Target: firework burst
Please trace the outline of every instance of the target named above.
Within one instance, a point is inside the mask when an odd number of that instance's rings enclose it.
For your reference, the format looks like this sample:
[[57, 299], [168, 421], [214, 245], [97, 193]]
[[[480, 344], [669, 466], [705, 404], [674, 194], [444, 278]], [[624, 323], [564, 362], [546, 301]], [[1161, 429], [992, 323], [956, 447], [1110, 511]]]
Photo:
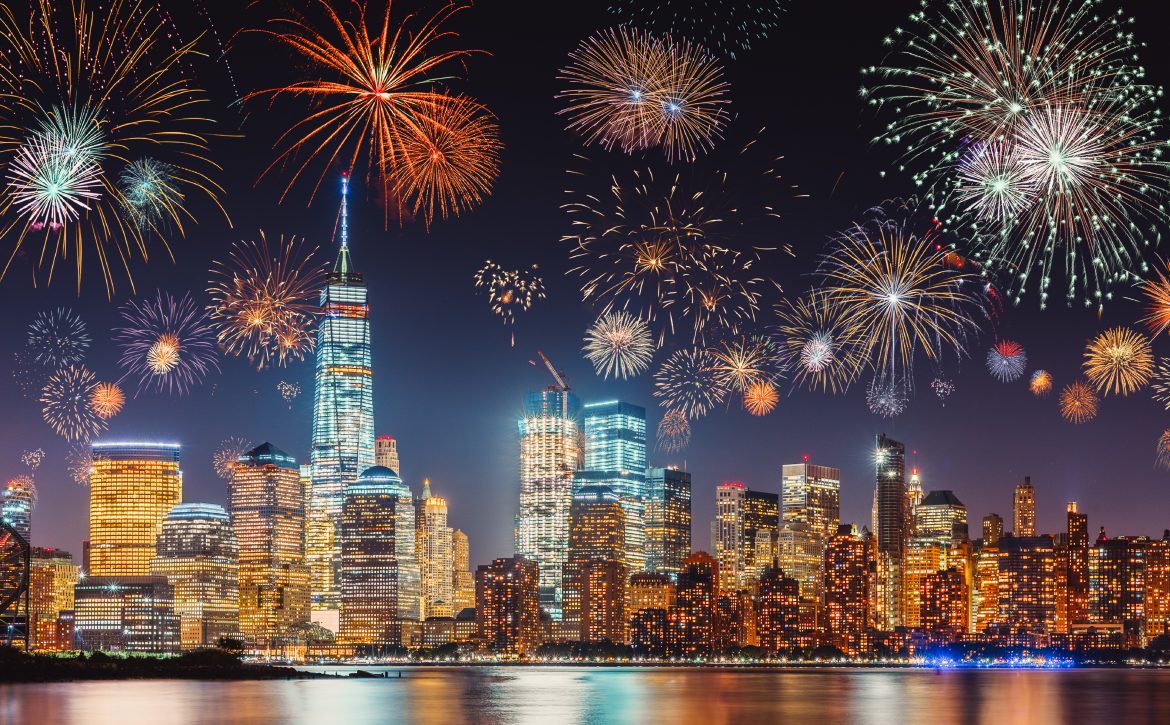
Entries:
[[656, 0], [652, 3], [638, 0], [611, 0], [608, 10], [630, 25], [637, 27], [651, 27], [692, 39], [726, 54], [733, 60], [738, 53], [748, 51], [753, 43], [766, 39], [779, 25], [785, 4], [785, 0], [711, 0], [698, 5], [691, 0]]
[[922, 235], [911, 230], [909, 219], [876, 218], [863, 225], [859, 224], [841, 236], [821, 266], [826, 304], [838, 307], [859, 340], [869, 362], [886, 382], [904, 381], [907, 393], [912, 382], [913, 362], [919, 354], [938, 364], [949, 350], [958, 357], [965, 356], [968, 336], [979, 330], [973, 314], [982, 308], [979, 279], [947, 265], [948, 255], [937, 242], [934, 228]]
[[1155, 459], [1156, 466], [1165, 469], [1170, 470], [1170, 429], [1166, 429], [1160, 436], [1156, 444]]
[[292, 405], [292, 401], [299, 397], [302, 391], [300, 384], [295, 382], [278, 381], [276, 388], [278, 392], [291, 409]]
[[1029, 389], [1032, 394], [1037, 397], [1046, 397], [1051, 391], [1053, 387], [1053, 382], [1051, 374], [1047, 371], [1042, 369], [1034, 372], [1029, 381]]
[[22, 464], [29, 468], [34, 474], [42, 463], [45, 457], [44, 449], [39, 448], [29, 450], [22, 451], [21, 460]]
[[[492, 313], [501, 318], [505, 325], [511, 326], [515, 324], [517, 312], [527, 312], [535, 301], [546, 298], [543, 281], [538, 272], [538, 265], [533, 265], [528, 269], [507, 270], [488, 259], [475, 276], [475, 287], [487, 296]], [[516, 345], [513, 332], [512, 345]]]
[[1164, 261], [1155, 271], [1156, 276], [1139, 283], [1146, 299], [1146, 315], [1139, 321], [1146, 325], [1152, 335], [1156, 336], [1161, 334], [1170, 328], [1170, 269]]
[[153, 158], [147, 157], [134, 161], [125, 167], [119, 176], [118, 185], [128, 214], [139, 230], [156, 229], [168, 219], [174, 219], [186, 213], [183, 204], [182, 180], [176, 168]]
[[1074, 424], [1083, 424], [1093, 419], [1097, 414], [1099, 402], [1098, 395], [1089, 384], [1081, 380], [1077, 380], [1062, 389], [1059, 401], [1060, 410], [1063, 417]]
[[746, 410], [753, 416], [762, 416], [772, 413], [779, 401], [779, 395], [776, 387], [772, 382], [765, 380], [758, 380], [748, 385], [743, 394], [743, 404]]
[[678, 411], [689, 419], [700, 417], [723, 403], [729, 393], [724, 376], [717, 370], [718, 362], [714, 355], [702, 348], [685, 348], [675, 352], [665, 360], [655, 375], [655, 388], [653, 395], [661, 400], [660, 405], [671, 410]]
[[238, 458], [246, 453], [252, 448], [252, 444], [244, 437], [234, 436], [222, 440], [213, 454], [212, 459], [213, 467], [218, 477], [224, 480], [230, 480]]
[[1120, 327], [1107, 330], [1091, 340], [1085, 348], [1083, 366], [1086, 378], [1095, 386], [1098, 392], [1125, 396], [1146, 386], [1154, 374], [1155, 362], [1149, 339], [1134, 330]]
[[1146, 73], [1136, 60], [1141, 44], [1129, 29], [1133, 19], [1104, 10], [1100, 0], [1072, 3], [1061, 0], [958, 0], [912, 14], [910, 27], [899, 29], [886, 65], [864, 69], [869, 84], [862, 94], [876, 107], [887, 107], [894, 116], [878, 140], [903, 148], [903, 162], [918, 168], [913, 178], [942, 222], [972, 241], [977, 263], [1005, 274], [1017, 303], [1034, 284], [1043, 308], [1055, 276], [1063, 271], [1068, 302], [1083, 294], [1086, 305], [1101, 304], [1111, 297], [1110, 289], [1146, 270], [1141, 249], [1157, 241], [1157, 221], [1164, 217], [1170, 181], [1161, 138], [1160, 89], [1145, 83]]
[[90, 398], [97, 381], [96, 376], [82, 365], [71, 365], [52, 373], [42, 391], [40, 401], [43, 405], [43, 419], [59, 435], [71, 442], [76, 441], [86, 442], [106, 428], [106, 422], [95, 414], [90, 405]]
[[27, 343], [36, 363], [53, 368], [58, 368], [82, 362], [91, 342], [85, 322], [70, 309], [63, 307], [55, 309], [39, 312], [29, 327]]
[[607, 379], [611, 374], [618, 379], [636, 377], [647, 370], [655, 350], [650, 328], [644, 321], [624, 311], [615, 311], [601, 315], [586, 333], [584, 351], [587, 359], [594, 365], [596, 373]]
[[146, 154], [172, 167], [170, 203], [157, 211], [181, 237], [184, 221], [192, 218], [174, 201], [199, 193], [215, 202], [222, 191], [212, 177], [219, 169], [209, 157], [212, 120], [206, 116], [207, 97], [191, 73], [201, 62], [200, 40], [184, 41], [170, 16], [159, 6], [139, 0], [111, 0], [98, 6], [87, 2], [64, 3], [36, 0], [21, 7], [5, 5], [0, 13], [0, 55], [7, 60], [0, 76], [0, 112], [6, 121], [0, 132], [0, 166], [7, 169], [7, 184], [0, 194], [0, 236], [15, 240], [4, 274], [18, 257], [32, 260], [34, 276], [52, 281], [59, 268], [73, 268], [79, 290], [87, 260], [96, 260], [108, 295], [113, 296], [120, 271], [130, 280], [133, 262], [150, 259], [150, 240], [157, 235], [167, 257], [171, 247], [160, 223], [142, 224], [142, 210], [120, 180], [135, 175], [134, 164]]
[[[499, 144], [491, 117], [477, 102], [447, 93], [446, 84], [454, 77], [443, 72], [476, 51], [458, 49], [435, 52], [435, 46], [457, 36], [444, 25], [466, 6], [447, 4], [429, 18], [408, 28], [412, 15], [400, 24], [392, 21], [393, 0], [387, 0], [381, 20], [368, 16], [365, 3], [349, 6], [358, 13], [356, 18], [344, 18], [325, 0], [311, 4], [327, 18], [322, 30], [300, 10], [254, 31], [274, 40], [298, 57], [302, 80], [249, 94], [246, 99], [265, 97], [274, 102], [285, 97], [308, 101], [306, 113], [280, 136], [276, 146], [282, 149], [264, 174], [286, 167], [293, 169], [281, 199], [314, 164], [321, 167], [310, 198], [337, 163], [351, 170], [364, 163], [385, 198], [412, 205], [430, 218], [437, 210], [441, 215], [474, 205], [485, 195], [494, 177]], [[387, 221], [393, 203], [387, 203]]]
[[75, 483], [79, 485], [88, 485], [94, 467], [92, 449], [90, 445], [76, 445], [71, 447], [66, 456], [67, 469]]
[[692, 430], [689, 419], [683, 411], [676, 409], [668, 409], [664, 414], [657, 427], [657, 446], [659, 450], [668, 453], [676, 453], [686, 448], [690, 443], [692, 436]]
[[953, 382], [941, 377], [935, 377], [931, 383], [931, 388], [940, 401], [945, 405], [945, 401], [955, 392], [956, 385]]
[[772, 371], [773, 363], [770, 353], [770, 346], [761, 338], [736, 338], [710, 350], [711, 355], [715, 361], [715, 372], [719, 377], [723, 387], [731, 391], [746, 393], [751, 386], [758, 382], [766, 382], [770, 384], [775, 375]]
[[815, 290], [795, 300], [785, 299], [777, 308], [779, 323], [776, 330], [782, 355], [793, 375], [793, 385], [835, 394], [845, 392], [859, 376], [864, 366], [864, 356], [858, 327], [848, 324], [845, 307], [830, 304], [826, 295], [822, 291]]
[[99, 418], [107, 420], [118, 414], [124, 405], [125, 396], [121, 387], [115, 383], [99, 383], [93, 387], [90, 397], [90, 407]]
[[873, 414], [886, 418], [893, 418], [902, 414], [908, 406], [909, 399], [903, 387], [895, 382], [886, 382], [874, 379], [867, 388], [866, 397], [867, 405]]
[[177, 299], [168, 293], [159, 292], [154, 300], [130, 300], [119, 309], [123, 326], [113, 329], [113, 339], [121, 352], [119, 363], [127, 376], [137, 378], [139, 392], [146, 390], [184, 394], [192, 387], [201, 383], [208, 373], [219, 370], [215, 333], [210, 324], [208, 311], [198, 306], [189, 294]]
[[230, 354], [245, 357], [258, 369], [300, 360], [315, 347], [314, 335], [319, 309], [318, 297], [325, 280], [325, 266], [316, 256], [317, 247], [308, 248], [294, 236], [286, 239], [282, 236], [274, 247], [270, 247], [265, 233], [261, 230], [258, 241], [243, 241], [234, 245], [226, 261], [214, 263], [211, 271], [212, 281], [209, 289], [211, 318], [219, 344]]
[[570, 64], [561, 71], [561, 78], [568, 83], [568, 89], [559, 96], [569, 102], [562, 112], [570, 118], [568, 129], [580, 133], [588, 144], [596, 142], [607, 148], [618, 146], [628, 154], [661, 145], [669, 161], [677, 158], [691, 160], [714, 145], [727, 121], [727, 88], [720, 64], [699, 46], [621, 26], [597, 34], [583, 41], [570, 56]]
[[989, 372], [992, 376], [1001, 382], [1014, 382], [1022, 377], [1027, 367], [1027, 357], [1023, 346], [1016, 342], [1008, 340], [1004, 340], [997, 343], [988, 351], [986, 358], [986, 365]]

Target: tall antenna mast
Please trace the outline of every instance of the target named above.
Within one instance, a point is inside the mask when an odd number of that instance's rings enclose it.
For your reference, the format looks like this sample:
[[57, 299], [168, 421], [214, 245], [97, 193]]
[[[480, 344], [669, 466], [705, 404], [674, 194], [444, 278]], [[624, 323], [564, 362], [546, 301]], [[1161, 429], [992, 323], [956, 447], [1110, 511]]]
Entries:
[[348, 245], [348, 214], [347, 209], [348, 187], [348, 172], [342, 172], [342, 191], [341, 220], [341, 246], [345, 249]]

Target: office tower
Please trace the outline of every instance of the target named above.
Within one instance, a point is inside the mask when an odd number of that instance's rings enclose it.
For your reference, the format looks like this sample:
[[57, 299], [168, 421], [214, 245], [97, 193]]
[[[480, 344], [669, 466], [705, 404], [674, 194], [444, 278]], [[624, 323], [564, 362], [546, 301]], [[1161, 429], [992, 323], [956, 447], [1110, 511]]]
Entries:
[[1024, 481], [1015, 488], [1013, 504], [1013, 535], [1017, 537], [1036, 537], [1036, 509], [1035, 490], [1031, 484], [1029, 476], [1025, 476]]
[[589, 561], [582, 564], [578, 575], [581, 602], [580, 625], [580, 641], [593, 643], [604, 642], [621, 643], [625, 641], [626, 614], [625, 607], [628, 570], [624, 562], [617, 560]]
[[165, 577], [172, 588], [174, 612], [179, 619], [181, 648], [185, 650], [216, 645], [221, 637], [237, 636], [239, 632], [239, 599], [238, 542], [228, 514], [220, 505], [207, 503], [181, 503], [172, 508], [163, 524], [156, 548], [156, 556], [151, 563], [151, 575]]
[[623, 562], [625, 550], [625, 510], [618, 495], [607, 486], [586, 486], [575, 492], [570, 512], [569, 545], [563, 580], [563, 604], [562, 633], [568, 638], [584, 640], [586, 635], [583, 614], [585, 607], [585, 569], [590, 563], [611, 561]]
[[479, 638], [484, 641], [489, 651], [496, 654], [525, 655], [532, 654], [541, 643], [541, 619], [538, 564], [518, 556], [510, 558], [499, 558], [476, 569], [476, 607]]
[[668, 575], [661, 573], [642, 572], [632, 574], [629, 579], [627, 591], [627, 615], [631, 616], [645, 609], [660, 609], [667, 612], [675, 603], [675, 586]]
[[949, 490], [930, 491], [916, 506], [914, 535], [916, 539], [934, 541], [950, 548], [968, 542], [967, 510], [964, 504]]
[[1066, 549], [1067, 553], [1066, 608], [1067, 621], [1071, 624], [1089, 621], [1089, 543], [1087, 514], [1077, 513], [1077, 502], [1069, 502], [1067, 508], [1067, 535]]
[[669, 649], [669, 612], [663, 609], [655, 608], [649, 608], [636, 611], [630, 616], [629, 633], [629, 641], [635, 652], [642, 656], [659, 658], [667, 656]]
[[171, 653], [178, 652], [180, 647], [179, 620], [173, 609], [173, 589], [164, 576], [126, 576], [116, 577], [90, 576], [79, 581], [74, 590], [74, 628], [76, 648], [82, 650], [120, 650], [130, 652]]
[[61, 613], [74, 610], [74, 588], [79, 579], [80, 569], [67, 551], [49, 548], [36, 547], [31, 550], [29, 586], [29, 618], [28, 627], [31, 637], [30, 646], [39, 651], [60, 651], [73, 649], [71, 626], [66, 633], [62, 631]]
[[999, 544], [997, 600], [998, 604], [997, 620], [1000, 625], [1019, 632], [1040, 637], [1049, 636], [1056, 631], [1056, 585], [1057, 553], [1051, 536], [1025, 537], [1003, 537]]
[[777, 539], [779, 515], [779, 495], [749, 490], [742, 482], [729, 481], [721, 483], [716, 492], [716, 553], [720, 566], [721, 581], [727, 591], [734, 591], [744, 587], [757, 578], [765, 562], [770, 563], [772, 552], [767, 550], [760, 552], [762, 556], [757, 556], [757, 543], [775, 543]]
[[779, 568], [769, 567], [760, 577], [757, 605], [757, 628], [760, 646], [765, 652], [773, 653], [790, 648], [798, 638], [800, 629], [800, 600], [799, 585], [796, 579], [786, 576]]
[[824, 547], [827, 540], [821, 537], [809, 524], [799, 521], [787, 521], [782, 523], [778, 533], [776, 550], [778, 566], [785, 574], [798, 582], [801, 598], [820, 600], [823, 581]]
[[561, 598], [562, 570], [567, 554], [569, 515], [575, 471], [579, 469], [581, 461], [578, 420], [580, 415], [580, 402], [568, 389], [558, 384], [539, 392], [530, 392], [525, 396], [523, 417], [518, 420], [520, 440], [520, 503], [517, 521], [517, 553], [536, 565], [540, 576], [540, 606], [556, 621], [561, 620]]
[[630, 572], [643, 571], [646, 565], [646, 521], [645, 510], [648, 497], [646, 479], [646, 413], [643, 407], [620, 401], [607, 401], [586, 404], [583, 409], [585, 442], [584, 468], [576, 473], [574, 491], [586, 486], [606, 486], [616, 494], [625, 512], [625, 553], [623, 560]]
[[8, 481], [0, 495], [0, 520], [12, 527], [25, 541], [31, 544], [31, 519], [32, 511], [36, 501], [36, 490], [34, 480], [29, 476], [19, 476]]
[[677, 578], [675, 605], [669, 610], [668, 647], [672, 655], [687, 658], [708, 656], [714, 653], [716, 646], [716, 629], [718, 622], [717, 600], [720, 589], [720, 564], [716, 559], [705, 552], [700, 551], [687, 558]]
[[968, 630], [969, 618], [969, 604], [968, 587], [963, 572], [953, 567], [927, 575], [923, 580], [921, 596], [920, 627], [924, 630], [939, 637], [942, 641], [949, 642], [957, 639]]
[[840, 523], [840, 471], [836, 468], [806, 462], [796, 464], [787, 464], [782, 467], [782, 506], [781, 517], [784, 522], [807, 524], [813, 534], [823, 541], [836, 534]]
[[374, 436], [370, 331], [367, 291], [362, 275], [354, 270], [348, 245], [348, 219], [347, 214], [348, 176], [343, 175], [340, 223], [340, 250], [320, 297], [322, 315], [317, 334], [311, 462], [312, 470], [312, 488], [307, 507], [309, 521], [306, 536], [307, 555], [312, 577], [312, 608], [326, 612], [336, 612], [339, 606], [340, 539], [338, 535], [344, 486], [374, 464]]
[[150, 575], [150, 562], [155, 556], [157, 538], [167, 514], [182, 498], [182, 477], [179, 445], [162, 443], [103, 442], [92, 444], [93, 467], [89, 487], [89, 576], [136, 577]]
[[422, 497], [416, 508], [416, 552], [418, 557], [421, 580], [420, 590], [424, 617], [451, 617], [458, 612], [453, 611], [453, 588], [454, 556], [452, 540], [452, 529], [447, 526], [448, 514], [447, 501], [441, 497], [430, 495], [428, 479]]
[[239, 543], [239, 603], [240, 629], [249, 642], [265, 646], [280, 637], [291, 627], [308, 621], [310, 616], [309, 572], [305, 559], [305, 508], [296, 460], [270, 443], [264, 443], [238, 458], [229, 483], [230, 518]]
[[1103, 528], [1097, 540], [1089, 550], [1089, 565], [1090, 617], [1093, 622], [1122, 625], [1125, 646], [1136, 648], [1145, 645], [1145, 619], [1146, 557], [1149, 540], [1145, 537], [1125, 537], [1107, 538]]
[[999, 563], [1000, 553], [997, 546], [983, 545], [974, 555], [973, 567], [971, 628], [974, 633], [982, 634], [999, 627], [1001, 623], [999, 616]]
[[906, 485], [906, 493], [907, 499], [905, 535], [908, 538], [915, 535], [915, 528], [917, 520], [917, 509], [924, 497], [924, 492], [919, 474], [917, 469], [912, 469], [911, 474]]
[[1145, 581], [1146, 589], [1144, 599], [1146, 621], [1145, 632], [1148, 640], [1170, 633], [1170, 530], [1165, 530], [1162, 539], [1151, 540], [1148, 544]]
[[411, 491], [390, 468], [376, 466], [368, 469], [344, 488], [340, 537], [341, 541], [340, 602], [338, 639], [345, 643], [359, 645], [403, 644], [402, 621], [419, 619], [419, 572], [414, 557], [416, 543], [415, 512]]
[[381, 435], [376, 438], [375, 443], [375, 465], [386, 468], [392, 471], [397, 475], [401, 476], [400, 466], [397, 443], [396, 439], [388, 435]]
[[873, 531], [876, 541], [877, 590], [875, 603], [881, 630], [891, 630], [900, 624], [901, 584], [903, 552], [908, 534], [906, 530], [908, 505], [905, 480], [905, 446], [883, 434], [876, 438], [875, 463], [875, 482]]
[[841, 525], [835, 535], [826, 541], [823, 591], [826, 635], [829, 643], [853, 658], [869, 649], [869, 625], [871, 560], [870, 555], [870, 543], [858, 533], [854, 525]]
[[920, 627], [922, 584], [926, 577], [946, 568], [948, 556], [948, 546], [936, 540], [916, 538], [909, 539], [904, 549], [902, 569], [901, 592], [901, 625], [915, 630]]
[[453, 609], [457, 617], [462, 610], [475, 607], [475, 593], [474, 578], [470, 568], [470, 558], [469, 541], [467, 535], [457, 528], [452, 534], [453, 565], [452, 580], [453, 600], [454, 604]]
[[982, 523], [982, 545], [992, 547], [996, 546], [1003, 535], [1004, 531], [1004, 521], [998, 514], [992, 513], [984, 517]]
[[778, 536], [779, 514], [779, 494], [748, 490], [744, 496], [743, 527], [744, 560], [746, 565], [745, 578], [740, 587], [758, 580], [764, 569], [772, 564], [777, 554], [776, 548]]
[[648, 468], [646, 474], [647, 498], [645, 517], [646, 521], [646, 570], [676, 577], [686, 559], [690, 556], [692, 520], [691, 501], [691, 474], [676, 467]]

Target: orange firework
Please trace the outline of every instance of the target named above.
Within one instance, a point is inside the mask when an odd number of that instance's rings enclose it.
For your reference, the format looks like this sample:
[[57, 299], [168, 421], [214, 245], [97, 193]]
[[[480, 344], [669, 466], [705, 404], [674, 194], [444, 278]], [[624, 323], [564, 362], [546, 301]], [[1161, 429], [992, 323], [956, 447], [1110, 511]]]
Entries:
[[418, 127], [418, 133], [403, 139], [400, 162], [390, 173], [392, 184], [401, 202], [408, 205], [413, 213], [422, 213], [428, 226], [437, 212], [444, 219], [450, 214], [457, 215], [480, 202], [489, 194], [499, 169], [499, 154], [502, 147], [499, 138], [499, 128], [491, 114], [479, 103], [460, 96], [445, 105], [436, 107], [430, 117], [422, 119]]
[[1053, 385], [1052, 375], [1047, 371], [1042, 369], [1033, 373], [1029, 383], [1029, 388], [1032, 394], [1038, 397], [1045, 397], [1051, 392]]
[[1170, 325], [1170, 277], [1165, 270], [1158, 270], [1156, 278], [1144, 280], [1140, 284], [1145, 294], [1147, 314], [1141, 320], [1155, 336], [1165, 331]]
[[[466, 6], [448, 4], [419, 26], [408, 31], [403, 23], [391, 24], [392, 0], [388, 0], [381, 22], [371, 25], [364, 3], [353, 3], [360, 13], [357, 19], [343, 19], [326, 0], [315, 0], [329, 20], [326, 30], [318, 30], [306, 15], [294, 10], [292, 16], [271, 20], [270, 27], [254, 30], [276, 40], [299, 56], [305, 77], [288, 85], [254, 92], [245, 97], [268, 96], [271, 101], [283, 96], [306, 97], [313, 107], [278, 138], [277, 147], [285, 147], [263, 174], [290, 164], [294, 170], [281, 200], [315, 159], [323, 162], [311, 199], [335, 161], [350, 169], [365, 161], [371, 178], [377, 179], [388, 198], [400, 186], [408, 192], [415, 187], [427, 188], [435, 182], [415, 181], [410, 185], [403, 183], [400, 174], [410, 176], [408, 155], [412, 148], [434, 149], [441, 134], [435, 130], [451, 117], [451, 106], [479, 105], [448, 93], [439, 85], [452, 77], [438, 74], [440, 67], [477, 51], [451, 50], [431, 53], [433, 44], [457, 34], [442, 29], [445, 22]], [[452, 175], [481, 177], [480, 171], [462, 169], [445, 172], [451, 190], [442, 193], [459, 195], [462, 207], [477, 201], [465, 195], [467, 181], [451, 182]], [[455, 143], [463, 149], [449, 164], [468, 162], [467, 142], [485, 137], [483, 133], [473, 133], [467, 129], [443, 132], [459, 138]], [[472, 184], [479, 194], [486, 192], [480, 185]], [[416, 205], [426, 200], [416, 195]], [[495, 150], [480, 152], [491, 156]]]
[[1092, 420], [1097, 414], [1099, 399], [1096, 393], [1089, 384], [1081, 380], [1077, 380], [1064, 388], [1060, 396], [1060, 409], [1062, 414], [1066, 419], [1075, 424], [1081, 424]]
[[743, 403], [748, 412], [754, 416], [760, 416], [767, 415], [775, 409], [779, 399], [775, 385], [768, 381], [762, 380], [749, 385], [743, 395]]
[[121, 411], [125, 401], [125, 397], [121, 388], [115, 383], [100, 383], [95, 386], [90, 394], [90, 407], [99, 418], [107, 420]]
[[1155, 361], [1150, 342], [1146, 337], [1128, 328], [1118, 327], [1107, 330], [1091, 340], [1085, 349], [1083, 366], [1086, 376], [1099, 392], [1125, 396], [1146, 386], [1154, 374]]

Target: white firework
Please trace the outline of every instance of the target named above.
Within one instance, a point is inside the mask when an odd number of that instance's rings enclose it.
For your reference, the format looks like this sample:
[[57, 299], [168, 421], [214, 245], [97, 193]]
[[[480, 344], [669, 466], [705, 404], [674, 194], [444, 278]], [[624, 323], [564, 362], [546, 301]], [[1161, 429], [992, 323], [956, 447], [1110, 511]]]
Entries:
[[603, 314], [586, 333], [584, 351], [587, 359], [594, 365], [596, 373], [607, 379], [611, 374], [616, 378], [625, 379], [639, 375], [647, 370], [655, 349], [650, 328], [645, 321], [627, 312], [618, 310]]

